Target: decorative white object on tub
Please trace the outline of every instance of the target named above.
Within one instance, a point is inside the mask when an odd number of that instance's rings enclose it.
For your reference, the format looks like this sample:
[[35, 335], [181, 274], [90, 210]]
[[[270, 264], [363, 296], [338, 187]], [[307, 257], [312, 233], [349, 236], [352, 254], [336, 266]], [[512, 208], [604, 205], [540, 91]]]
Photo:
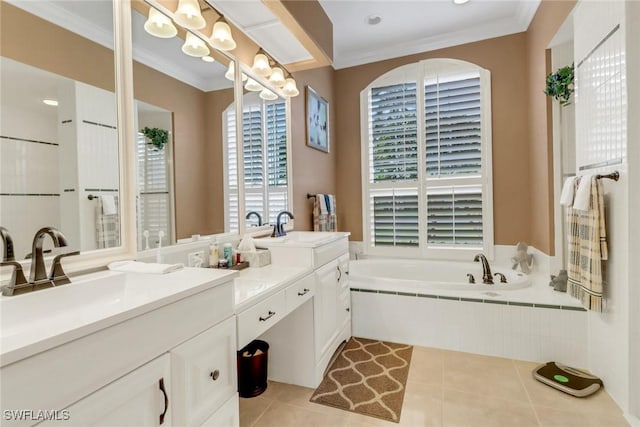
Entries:
[[515, 270], [519, 267], [522, 272], [528, 275], [532, 270], [534, 262], [534, 258], [533, 255], [528, 253], [528, 244], [523, 242], [518, 242], [516, 249], [516, 255], [511, 258], [512, 263], [512, 269]]

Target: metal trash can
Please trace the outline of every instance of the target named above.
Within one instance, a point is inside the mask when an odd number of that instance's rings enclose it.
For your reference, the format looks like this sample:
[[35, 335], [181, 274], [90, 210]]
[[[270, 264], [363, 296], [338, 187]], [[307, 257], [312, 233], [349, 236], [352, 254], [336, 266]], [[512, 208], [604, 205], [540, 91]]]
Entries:
[[267, 377], [268, 357], [269, 343], [259, 340], [254, 340], [242, 349], [237, 352], [238, 390], [240, 397], [248, 398], [257, 396], [263, 393], [267, 387]]

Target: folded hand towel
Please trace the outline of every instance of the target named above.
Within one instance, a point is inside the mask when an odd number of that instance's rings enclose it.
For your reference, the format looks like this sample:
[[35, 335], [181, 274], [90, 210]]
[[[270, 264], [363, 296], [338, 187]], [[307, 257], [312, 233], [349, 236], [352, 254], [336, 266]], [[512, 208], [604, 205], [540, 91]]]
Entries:
[[317, 194], [316, 197], [319, 205], [320, 213], [321, 214], [327, 214], [329, 213], [328, 209], [328, 205], [324, 194]]
[[115, 197], [112, 195], [102, 195], [101, 194], [100, 199], [102, 206], [102, 214], [105, 215], [114, 215], [117, 213], [116, 208]]
[[159, 274], [165, 274], [180, 270], [184, 268], [184, 264], [180, 263], [176, 264], [170, 264], [148, 263], [133, 261], [117, 261], [109, 264], [108, 268], [114, 271], [134, 273]]
[[573, 206], [574, 209], [584, 211], [588, 211], [590, 203], [591, 195], [591, 186], [594, 179], [594, 175], [584, 175], [580, 177], [580, 181], [575, 196]]
[[570, 177], [565, 180], [562, 190], [560, 198], [560, 204], [563, 206], [572, 206], [574, 198], [575, 192], [575, 185], [576, 177]]

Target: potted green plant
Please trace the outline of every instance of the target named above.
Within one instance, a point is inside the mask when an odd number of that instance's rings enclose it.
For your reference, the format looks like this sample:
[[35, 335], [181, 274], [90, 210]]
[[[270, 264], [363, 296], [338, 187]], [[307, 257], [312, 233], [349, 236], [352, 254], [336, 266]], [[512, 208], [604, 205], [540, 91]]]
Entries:
[[154, 128], [144, 127], [141, 131], [151, 142], [157, 150], [162, 150], [168, 142], [168, 131], [163, 129], [158, 128]]
[[570, 98], [574, 90], [574, 63], [569, 66], [566, 66], [559, 69], [555, 72], [548, 75], [546, 79], [546, 88], [544, 92], [546, 95], [550, 96], [559, 101], [561, 106], [565, 106], [570, 104]]

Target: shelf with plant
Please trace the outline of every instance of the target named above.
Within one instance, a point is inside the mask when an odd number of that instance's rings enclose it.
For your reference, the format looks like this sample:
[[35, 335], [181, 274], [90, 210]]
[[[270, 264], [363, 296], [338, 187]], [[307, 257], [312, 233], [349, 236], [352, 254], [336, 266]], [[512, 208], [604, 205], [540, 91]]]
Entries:
[[558, 100], [561, 106], [565, 106], [570, 104], [570, 98], [574, 91], [574, 64], [560, 68], [555, 72], [548, 75], [546, 79], [546, 88], [544, 92], [546, 95], [551, 96], [555, 99]]
[[144, 135], [144, 136], [150, 140], [152, 145], [158, 150], [162, 150], [168, 142], [169, 131], [159, 128], [154, 128], [144, 127], [141, 131]]

